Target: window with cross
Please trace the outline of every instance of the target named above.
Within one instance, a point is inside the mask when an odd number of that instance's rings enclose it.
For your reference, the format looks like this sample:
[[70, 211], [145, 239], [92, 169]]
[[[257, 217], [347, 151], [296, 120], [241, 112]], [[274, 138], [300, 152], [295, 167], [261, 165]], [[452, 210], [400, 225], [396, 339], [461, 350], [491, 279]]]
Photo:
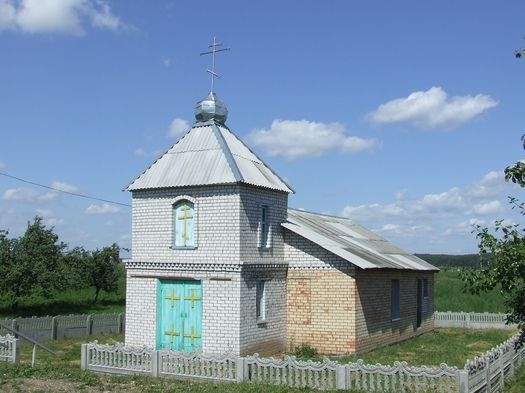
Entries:
[[194, 204], [186, 200], [178, 201], [173, 207], [174, 235], [174, 248], [195, 248], [195, 238], [194, 234], [195, 230], [194, 223], [194, 218], [195, 214], [194, 209]]

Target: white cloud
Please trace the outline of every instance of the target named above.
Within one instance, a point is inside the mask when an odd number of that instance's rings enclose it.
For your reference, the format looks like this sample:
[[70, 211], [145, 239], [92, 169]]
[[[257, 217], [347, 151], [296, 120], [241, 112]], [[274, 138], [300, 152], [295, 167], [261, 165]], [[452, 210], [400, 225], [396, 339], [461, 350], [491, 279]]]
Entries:
[[494, 214], [500, 212], [502, 209], [501, 202], [498, 200], [492, 200], [492, 201], [480, 203], [473, 205], [471, 212], [475, 214], [483, 215]]
[[116, 206], [112, 205], [108, 203], [103, 203], [102, 205], [98, 205], [92, 204], [86, 208], [85, 213], [87, 214], [96, 215], [100, 215], [111, 214], [119, 212], [121, 210]]
[[85, 34], [85, 24], [89, 23], [93, 28], [115, 30], [124, 26], [119, 17], [112, 14], [110, 6], [106, 0], [0, 0], [0, 29], [20, 31], [28, 33], [52, 33], [78, 35]]
[[6, 164], [4, 164], [4, 163], [0, 161], [0, 171], [5, 169], [6, 168]]
[[474, 96], [469, 95], [463, 96], [456, 96], [449, 98], [446, 92], [440, 87], [433, 87], [426, 91], [418, 91], [411, 93], [408, 97], [395, 99], [381, 105], [374, 111], [365, 116], [370, 121], [377, 124], [400, 123], [408, 123], [420, 128], [428, 129], [440, 127], [450, 129], [467, 122], [489, 109], [495, 107], [498, 103], [494, 99], [487, 95], [481, 94]]
[[142, 148], [138, 148], [134, 151], [134, 155], [139, 156], [143, 156], [147, 155], [147, 152]]
[[167, 134], [168, 137], [173, 138], [178, 138], [184, 132], [189, 130], [190, 126], [187, 120], [176, 118], [171, 122]]
[[379, 142], [374, 139], [364, 139], [359, 137], [346, 135], [343, 124], [337, 123], [322, 123], [304, 120], [280, 120], [278, 119], [273, 121], [269, 129], [261, 129], [252, 131], [248, 136], [247, 139], [250, 144], [261, 147], [265, 152], [272, 156], [283, 156], [290, 160], [302, 157], [311, 156], [317, 156], [336, 151], [344, 153], [353, 153], [372, 150], [379, 146]]
[[27, 188], [14, 188], [12, 189], [8, 189], [3, 193], [2, 199], [9, 201], [13, 201], [29, 203], [38, 203], [49, 202], [55, 200], [58, 196], [58, 192], [51, 191], [44, 193], [39, 193], [33, 189]]
[[78, 187], [67, 183], [58, 181], [54, 181], [51, 185], [52, 188], [63, 191], [73, 193], [79, 193], [79, 191], [80, 191]]
[[455, 235], [464, 235], [471, 234], [475, 229], [477, 225], [481, 226], [485, 224], [485, 221], [476, 218], [472, 218], [461, 222], [453, 226], [446, 229], [444, 235], [448, 236]]
[[173, 63], [173, 61], [169, 58], [163, 58], [162, 61], [163, 65], [167, 68], [169, 68]]
[[500, 212], [503, 208], [500, 199], [505, 199], [503, 172], [497, 171], [490, 171], [481, 180], [464, 187], [453, 187], [444, 192], [427, 194], [419, 199], [411, 199], [406, 197], [406, 191], [396, 194], [394, 202], [383, 204], [374, 203], [363, 205], [353, 206], [349, 205], [345, 206], [341, 214], [344, 216], [361, 220], [388, 220], [394, 217], [400, 219], [406, 219], [410, 220], [437, 217], [444, 217], [462, 214], [488, 215]]
[[64, 219], [58, 218], [55, 215], [51, 210], [47, 209], [36, 209], [36, 212], [38, 216], [42, 217], [45, 225], [48, 226], [56, 226], [64, 224]]

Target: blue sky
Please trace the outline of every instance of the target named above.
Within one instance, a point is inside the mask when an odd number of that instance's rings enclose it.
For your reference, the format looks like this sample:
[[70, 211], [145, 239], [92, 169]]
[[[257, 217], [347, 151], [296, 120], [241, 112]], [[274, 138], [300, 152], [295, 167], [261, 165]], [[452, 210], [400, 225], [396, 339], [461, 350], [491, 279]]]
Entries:
[[[207, 1], [0, 0], [0, 171], [52, 187], [129, 204], [132, 196], [121, 190], [192, 125], [194, 104], [208, 93], [210, 58], [199, 56], [216, 35], [231, 51], [218, 55], [216, 92], [229, 108], [228, 126], [297, 191], [290, 199], [291, 207], [351, 217], [410, 251], [441, 253], [477, 252], [472, 224], [491, 225], [495, 218], [518, 224], [521, 217], [509, 209], [506, 195], [523, 195], [523, 191], [503, 181], [502, 169], [524, 156], [519, 140], [524, 131], [525, 63], [514, 58], [514, 50], [523, 46], [525, 4], [521, 1], [492, 2], [466, 1], [267, 1], [263, 2]], [[69, 196], [0, 176], [0, 227], [18, 237], [35, 214], [42, 216], [71, 247], [79, 245], [92, 249], [116, 242], [130, 248], [131, 208]]]

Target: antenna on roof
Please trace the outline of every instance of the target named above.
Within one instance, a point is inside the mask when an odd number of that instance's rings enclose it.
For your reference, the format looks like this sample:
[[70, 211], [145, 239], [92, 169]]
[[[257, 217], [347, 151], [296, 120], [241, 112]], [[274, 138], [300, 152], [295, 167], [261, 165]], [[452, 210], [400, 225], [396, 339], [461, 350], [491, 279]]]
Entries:
[[214, 42], [207, 47], [212, 49], [209, 51], [200, 53], [201, 57], [203, 55], [211, 54], [212, 56], [212, 67], [211, 69], [207, 68], [207, 72], [211, 74], [211, 91], [213, 94], [214, 90], [214, 79], [220, 77], [215, 71], [215, 54], [218, 52], [227, 51], [231, 49], [229, 48], [223, 48], [217, 49], [222, 46], [222, 43], [218, 43], [215, 36], [214, 35], [213, 41]]

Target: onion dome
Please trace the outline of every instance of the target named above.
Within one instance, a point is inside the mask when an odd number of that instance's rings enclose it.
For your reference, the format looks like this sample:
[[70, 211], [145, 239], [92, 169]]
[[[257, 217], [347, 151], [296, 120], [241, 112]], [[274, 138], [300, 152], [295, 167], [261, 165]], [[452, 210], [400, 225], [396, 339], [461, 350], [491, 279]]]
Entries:
[[228, 115], [228, 111], [225, 105], [217, 96], [212, 90], [208, 95], [208, 96], [199, 101], [195, 109], [195, 117], [198, 122], [205, 122], [209, 120], [213, 120], [221, 124], [225, 124]]

